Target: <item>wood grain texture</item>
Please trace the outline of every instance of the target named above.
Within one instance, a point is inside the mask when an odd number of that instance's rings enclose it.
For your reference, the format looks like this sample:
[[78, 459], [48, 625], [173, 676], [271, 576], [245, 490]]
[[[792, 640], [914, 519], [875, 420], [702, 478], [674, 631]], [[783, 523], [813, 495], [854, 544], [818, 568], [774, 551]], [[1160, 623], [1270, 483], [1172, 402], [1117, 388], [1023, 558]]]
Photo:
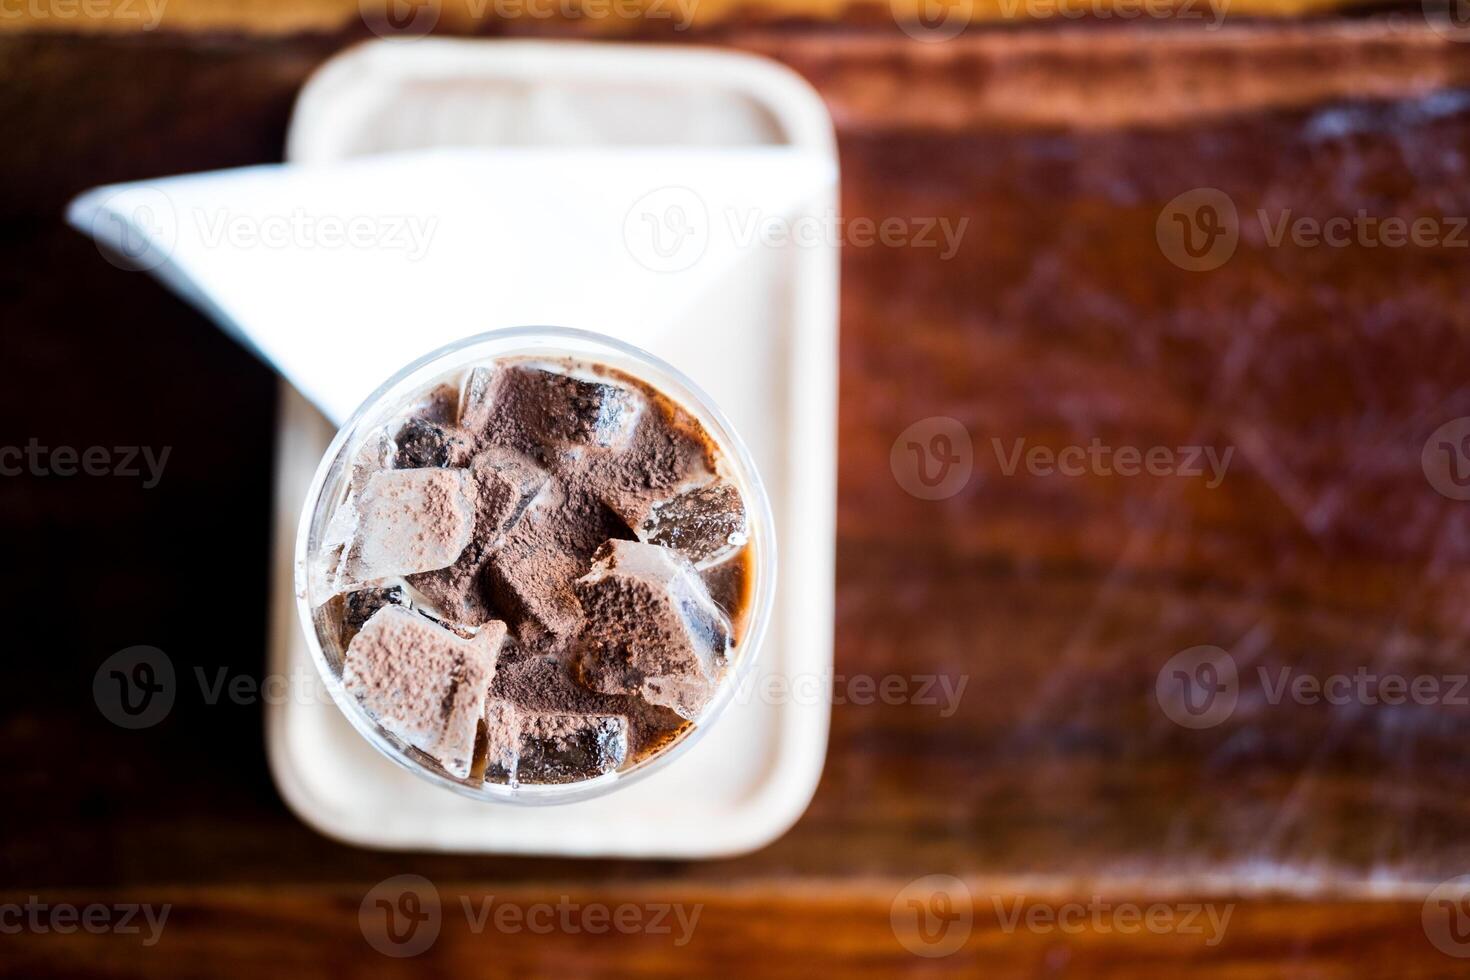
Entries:
[[722, 35], [732, 43], [785, 61], [811, 80], [825, 96], [840, 132], [982, 137], [993, 130], [1113, 131], [1121, 136], [1134, 129], [1160, 130], [1159, 139], [1206, 139], [1206, 124], [1269, 125], [1288, 113], [1360, 104], [1418, 100], [1470, 84], [1470, 61], [1462, 44], [1448, 43], [1405, 9], [1368, 19], [1286, 24], [1271, 27], [1226, 25], [1215, 31], [1194, 23], [1157, 24], [1148, 29], [991, 30], [936, 43], [897, 43], [889, 31], [856, 32], [836, 40], [818, 31], [735, 30]]
[[[419, 905], [424, 932], [401, 947], [417, 951], [402, 958], [385, 957], [363, 939], [385, 935], [359, 919], [367, 887], [162, 889], [115, 893], [73, 892], [46, 897], [50, 907], [152, 903], [163, 923], [157, 942], [141, 914], [137, 934], [26, 932], [6, 938], [0, 976], [176, 977], [286, 975], [294, 977], [624, 976], [911, 977], [939, 976], [1128, 978], [1184, 975], [1206, 978], [1425, 978], [1463, 976], [1456, 963], [1423, 940], [1418, 903], [1252, 901], [1182, 896], [1168, 900], [1124, 895], [1090, 899], [1085, 893], [978, 895], [962, 946], [944, 957], [918, 957], [898, 944], [890, 921], [891, 885], [843, 880], [798, 886], [765, 882], [700, 888], [547, 886], [501, 889], [439, 881], [435, 903]], [[1141, 919], [1117, 915], [1129, 907], [1174, 923], [1189, 932], [1151, 932]], [[1217, 936], [1202, 913], [1183, 926], [1188, 911], [1209, 905], [1226, 928]], [[1067, 908], [1067, 927], [1040, 924]], [[683, 917], [657, 911], [677, 904]], [[612, 923], [623, 906], [622, 929]], [[29, 895], [2, 897], [25, 903]]]
[[145, 35], [162, 29], [173, 32], [233, 32], [267, 37], [309, 32], [335, 33], [368, 27], [390, 36], [412, 23], [414, 33], [429, 29], [428, 21], [414, 21], [415, 12], [422, 9], [435, 30], [470, 34], [509, 31], [544, 31], [598, 37], [628, 37], [652, 33], [687, 37], [691, 27], [701, 31], [721, 26], [835, 21], [867, 27], [905, 27], [927, 37], [927, 29], [953, 30], [999, 24], [1045, 24], [1051, 26], [1088, 22], [1103, 25], [1176, 19], [1199, 26], [1252, 18], [1292, 18], [1372, 7], [1371, 0], [934, 0], [498, 0], [420, 0], [412, 5], [390, 0], [52, 0], [12, 0], [0, 10], [0, 33]]
[[[100, 936], [0, 935], [0, 973], [192, 976], [288, 967], [303, 974], [728, 972], [732, 962], [787, 976], [833, 965], [860, 974], [1427, 976], [1455, 973], [1420, 924], [1429, 885], [1470, 870], [1465, 706], [1270, 705], [1253, 679], [1224, 725], [1194, 732], [1170, 723], [1153, 698], [1156, 675], [1174, 653], [1200, 643], [1231, 649], [1244, 665], [1332, 674], [1368, 667], [1444, 677], [1464, 673], [1466, 506], [1433, 492], [1419, 466], [1420, 449], [1438, 424], [1470, 412], [1466, 253], [1451, 249], [1271, 248], [1253, 214], [1470, 214], [1470, 48], [1387, 23], [1220, 31], [1142, 30], [1003, 33], [924, 47], [866, 30], [721, 28], [696, 37], [775, 56], [814, 81], [839, 124], [845, 218], [969, 218], [958, 252], [849, 243], [844, 252], [837, 617], [839, 691], [825, 776], [807, 816], [776, 845], [744, 858], [706, 863], [550, 860], [366, 853], [323, 840], [296, 821], [276, 796], [264, 764], [259, 705], [182, 700], [161, 726], [129, 734], [106, 724], [89, 698], [93, 671], [112, 651], [141, 642], [165, 648], [183, 674], [262, 674], [273, 382], [271, 373], [146, 278], [115, 270], [59, 219], [68, 197], [98, 183], [277, 159], [293, 93], [317, 63], [361, 33], [273, 40], [163, 34], [145, 38], [0, 38], [0, 117], [22, 134], [0, 157], [0, 305], [14, 377], [0, 392], [7, 444], [172, 446], [168, 473], [154, 491], [122, 479], [0, 479], [0, 516], [9, 552], [0, 587], [31, 598], [0, 721], [0, 754], [14, 801], [0, 818], [0, 889], [8, 900], [175, 902], [165, 953], [147, 955]], [[677, 956], [658, 941], [453, 932], [418, 959], [396, 964], [364, 947], [357, 908], [373, 883], [404, 872], [429, 876], [446, 895], [704, 902], [705, 926]], [[1151, 901], [1160, 892], [1241, 904], [1217, 949], [1166, 937], [997, 929], [992, 899]], [[990, 439], [1058, 447], [1099, 438], [1110, 445], [1235, 447], [1225, 480], [1004, 475]], [[907, 954], [888, 925], [892, 900], [909, 880], [934, 872], [964, 876], [976, 897], [977, 926], [965, 951], [935, 962]], [[1223, 189], [1242, 215], [1241, 245], [1221, 269], [1193, 274], [1169, 264], [1154, 235], [1161, 207], [1200, 185]], [[905, 493], [890, 466], [890, 448], [910, 424], [936, 415], [959, 419], [974, 440], [977, 473], [956, 496], [928, 502]], [[966, 681], [959, 705], [865, 703], [856, 678]], [[203, 542], [228, 542], [211, 575], [195, 572]]]

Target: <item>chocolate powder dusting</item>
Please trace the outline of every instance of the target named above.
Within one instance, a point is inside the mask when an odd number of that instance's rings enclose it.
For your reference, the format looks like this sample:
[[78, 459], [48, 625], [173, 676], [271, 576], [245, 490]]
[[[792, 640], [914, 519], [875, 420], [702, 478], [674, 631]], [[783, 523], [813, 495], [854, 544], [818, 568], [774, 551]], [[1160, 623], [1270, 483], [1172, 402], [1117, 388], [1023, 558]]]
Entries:
[[730, 646], [730, 630], [727, 617], [713, 602], [692, 564], [675, 550], [643, 542], [609, 541], [594, 557], [593, 570], [575, 584], [586, 616], [576, 644], [581, 679], [591, 688], [606, 693], [637, 693], [652, 703], [668, 706], [685, 718], [694, 718], [709, 700], [726, 665]]
[[485, 585], [492, 604], [510, 617], [523, 639], [544, 632], [558, 638], [568, 638], [581, 626], [581, 608], [571, 585], [588, 570], [592, 554], [610, 538], [633, 538], [630, 530], [596, 498], [572, 481], [559, 476], [552, 478], [497, 551], [487, 561]]
[[673, 495], [680, 487], [692, 482], [701, 482], [715, 472], [715, 459], [713, 447], [695, 419], [663, 397], [650, 397], [647, 406], [635, 426], [627, 447], [621, 451], [606, 450], [588, 453], [584, 465], [578, 469], [578, 476], [589, 491], [593, 492], [631, 528], [640, 527], [646, 521], [655, 502]]
[[[396, 452], [382, 461], [367, 531], [386, 530], [406, 591], [383, 580], [384, 588], [333, 604], [345, 644], [383, 607], [404, 603], [389, 621], [408, 631], [407, 615], [429, 624], [438, 655], [398, 660], [441, 673], [418, 686], [396, 675], [394, 683], [437, 696], [431, 717], [455, 716], [452, 749], [434, 733], [435, 749], [453, 754], [453, 771], [464, 769], [466, 699], [479, 694], [481, 677], [470, 661], [448, 659], [447, 637], [505, 630], [477, 726], [471, 779], [530, 782], [574, 782], [649, 757], [685, 732], [720, 680], [749, 603], [749, 546], [737, 542], [744, 529], [743, 500], [719, 478], [719, 452], [696, 418], [649, 385], [605, 366], [512, 359], [469, 371], [462, 384], [437, 383], [417, 399], [393, 428]], [[641, 558], [645, 582], [623, 582], [595, 570], [615, 543]], [[420, 722], [416, 745], [430, 741]]]
[[589, 445], [612, 446], [621, 443], [638, 410], [635, 394], [623, 385], [588, 380], [527, 365], [510, 363], [491, 369], [478, 369], [469, 385], [461, 424], [485, 442], [546, 458], [564, 445]]

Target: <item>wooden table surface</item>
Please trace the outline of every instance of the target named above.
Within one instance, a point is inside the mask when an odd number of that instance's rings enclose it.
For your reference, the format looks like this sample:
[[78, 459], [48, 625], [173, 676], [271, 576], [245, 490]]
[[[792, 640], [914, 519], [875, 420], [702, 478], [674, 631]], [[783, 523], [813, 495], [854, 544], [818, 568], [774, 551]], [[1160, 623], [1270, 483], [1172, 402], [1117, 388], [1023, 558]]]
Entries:
[[[872, 17], [827, 24], [717, 21], [680, 38], [757, 51], [792, 65], [824, 94], [839, 129], [845, 217], [970, 219], [957, 252], [848, 242], [843, 254], [836, 637], [838, 688], [825, 774], [809, 811], [790, 833], [759, 853], [718, 862], [584, 861], [365, 852], [321, 838], [289, 814], [266, 771], [259, 704], [179, 703], [164, 723], [135, 733], [108, 724], [91, 698], [92, 675], [112, 652], [140, 643], [165, 649], [179, 670], [262, 675], [275, 380], [268, 370], [147, 277], [118, 271], [60, 220], [69, 197], [98, 183], [277, 160], [295, 89], [322, 60], [368, 32], [82, 34], [23, 30], [0, 36], [0, 320], [9, 339], [0, 407], [7, 445], [172, 447], [156, 489], [122, 477], [0, 479], [12, 640], [0, 755], [10, 785], [0, 833], [0, 973], [16, 976], [696, 975], [1450, 976], [1466, 973], [1458, 908], [1425, 899], [1436, 884], [1470, 872], [1470, 710], [1450, 696], [1425, 705], [1273, 703], [1256, 679], [1284, 669], [1321, 677], [1368, 671], [1450, 679], [1464, 673], [1470, 510], [1426, 480], [1420, 450], [1442, 424], [1470, 414], [1470, 276], [1463, 248], [1273, 245], [1267, 215], [1470, 215], [1470, 49], [1425, 27], [1416, 6], [1355, 18], [1226, 25], [1142, 23], [975, 30], [943, 44], [919, 44]], [[1217, 487], [1189, 476], [1007, 472], [997, 447], [1087, 445], [1096, 437], [1111, 448], [1208, 446], [1234, 455]], [[489, 897], [514, 907], [677, 904], [700, 913], [689, 943], [664, 933], [476, 928], [472, 911]], [[1157, 701], [1155, 682], [1174, 654], [1203, 644], [1228, 650], [1243, 673], [1236, 710], [1209, 729], [1175, 725]], [[370, 945], [358, 913], [377, 883], [404, 873], [428, 877], [442, 901], [439, 939], [413, 959], [384, 957]], [[1158, 219], [1170, 200], [1201, 186], [1224, 192], [1239, 212], [1239, 242], [1230, 260], [1206, 272], [1179, 268]], [[889, 451], [910, 425], [955, 418], [973, 440], [974, 474], [945, 499], [921, 500]], [[909, 884], [928, 875], [956, 875], [972, 895], [973, 917], [946, 956], [918, 956], [903, 944]], [[170, 905], [162, 935], [12, 930], [6, 906]], [[860, 703], [853, 677], [964, 680], [959, 705]], [[1227, 917], [1222, 937], [1180, 928], [1139, 928], [1128, 914], [1153, 908]]]

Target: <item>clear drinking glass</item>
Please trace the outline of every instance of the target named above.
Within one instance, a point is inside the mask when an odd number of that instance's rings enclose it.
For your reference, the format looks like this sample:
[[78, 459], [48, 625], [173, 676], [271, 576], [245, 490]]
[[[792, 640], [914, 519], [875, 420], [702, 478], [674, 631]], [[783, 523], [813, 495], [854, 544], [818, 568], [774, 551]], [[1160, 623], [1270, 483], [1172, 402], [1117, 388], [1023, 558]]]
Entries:
[[[476, 799], [503, 803], [536, 804], [568, 802], [604, 795], [657, 771], [688, 750], [721, 715], [756, 662], [772, 613], [776, 571], [776, 545], [769, 499], [749, 452], [726, 418], [703, 391], [676, 368], [646, 352], [600, 333], [566, 328], [531, 326], [499, 330], [456, 341], [407, 365], [370, 395], [338, 432], [319, 465], [306, 498], [296, 543], [295, 582], [298, 609], [312, 658], [335, 703], [361, 735], [387, 758], [425, 779]], [[725, 475], [741, 492], [747, 512], [753, 580], [744, 628], [720, 687], [697, 718], [670, 745], [624, 769], [576, 783], [510, 785], [459, 779], [444, 771], [432, 758], [407, 745], [377, 724], [340, 680], [342, 653], [322, 606], [330, 596], [313, 593], [312, 569], [330, 516], [346, 495], [349, 465], [367, 436], [394, 419], [431, 383], [465, 369], [513, 357], [568, 359], [609, 366], [651, 385], [699, 420], [721, 453]]]

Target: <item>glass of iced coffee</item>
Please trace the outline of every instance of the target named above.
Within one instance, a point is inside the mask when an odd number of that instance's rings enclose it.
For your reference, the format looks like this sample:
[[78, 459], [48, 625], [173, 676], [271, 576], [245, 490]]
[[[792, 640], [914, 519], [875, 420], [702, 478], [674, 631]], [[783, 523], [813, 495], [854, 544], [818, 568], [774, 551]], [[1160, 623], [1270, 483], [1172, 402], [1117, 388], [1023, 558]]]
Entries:
[[458, 341], [407, 366], [366, 400], [330, 445], [309, 492], [298, 537], [296, 567], [298, 604], [312, 654], [334, 700], [357, 730], [390, 759], [431, 780], [481, 799], [530, 803], [563, 802], [609, 792], [670, 762], [713, 724], [753, 665], [772, 609], [776, 545], [769, 504], [749, 452], [709, 398], [675, 368], [627, 344], [587, 331], [528, 326]]

